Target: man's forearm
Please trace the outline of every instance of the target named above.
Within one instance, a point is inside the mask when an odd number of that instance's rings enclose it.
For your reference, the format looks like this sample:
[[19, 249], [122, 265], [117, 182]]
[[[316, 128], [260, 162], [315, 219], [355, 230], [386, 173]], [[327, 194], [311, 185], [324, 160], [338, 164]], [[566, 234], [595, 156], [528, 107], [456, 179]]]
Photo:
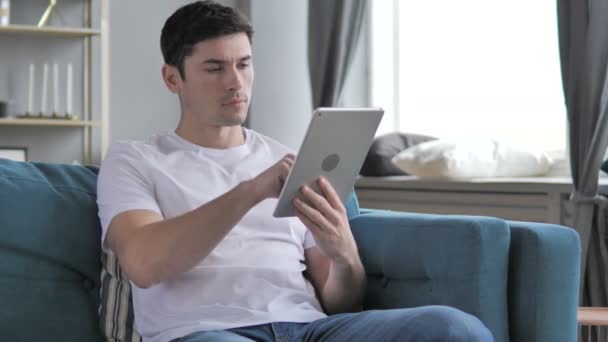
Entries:
[[345, 263], [339, 263], [332, 260], [329, 273], [328, 278], [321, 292], [321, 297], [324, 307], [328, 314], [335, 314], [339, 313], [361, 311], [363, 299], [366, 287], [366, 274], [358, 255], [355, 260]]
[[252, 193], [246, 181], [223, 195], [190, 212], [177, 217], [157, 222], [141, 227], [130, 243], [127, 259], [132, 262], [131, 269], [136, 269], [139, 280], [138, 286], [147, 287], [155, 284], [189, 270], [210, 254], [226, 235], [259, 200]]

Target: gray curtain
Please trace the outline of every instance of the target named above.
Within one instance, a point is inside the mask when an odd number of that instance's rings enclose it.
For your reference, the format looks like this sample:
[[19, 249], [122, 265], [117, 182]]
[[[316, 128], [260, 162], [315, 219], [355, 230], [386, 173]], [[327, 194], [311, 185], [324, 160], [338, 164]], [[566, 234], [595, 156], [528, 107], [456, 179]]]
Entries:
[[606, 198], [597, 194], [599, 170], [608, 142], [608, 0], [558, 0], [558, 23], [562, 76], [568, 116], [571, 168], [575, 190], [572, 197], [575, 211], [574, 226], [579, 233], [582, 241], [581, 304], [585, 306], [608, 306], [608, 252], [606, 242]]
[[347, 75], [358, 43], [359, 43], [367, 6], [367, 0], [309, 0], [308, 27], [308, 47], [309, 67], [312, 91], [313, 108], [324, 106], [338, 106]]

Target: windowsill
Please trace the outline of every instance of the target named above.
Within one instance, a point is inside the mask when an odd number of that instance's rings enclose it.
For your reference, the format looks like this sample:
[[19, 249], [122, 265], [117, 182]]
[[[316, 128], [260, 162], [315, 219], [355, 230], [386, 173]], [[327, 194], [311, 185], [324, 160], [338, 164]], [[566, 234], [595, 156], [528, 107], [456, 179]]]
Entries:
[[[356, 181], [356, 186], [365, 188], [408, 189], [440, 190], [457, 191], [461, 191], [465, 190], [472, 191], [483, 191], [491, 189], [507, 192], [526, 192], [545, 191], [552, 190], [560, 192], [568, 192], [572, 191], [572, 180], [570, 176], [556, 177], [483, 178], [460, 180], [436, 179], [424, 179], [414, 176], [391, 176], [389, 177], [361, 177]], [[608, 193], [608, 177], [603, 177], [599, 181], [601, 193]]]

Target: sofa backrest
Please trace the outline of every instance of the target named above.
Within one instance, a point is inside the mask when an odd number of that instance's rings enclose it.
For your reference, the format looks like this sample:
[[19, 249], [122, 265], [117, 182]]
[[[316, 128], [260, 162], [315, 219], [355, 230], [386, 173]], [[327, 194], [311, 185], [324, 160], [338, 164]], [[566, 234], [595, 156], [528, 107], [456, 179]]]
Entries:
[[60, 341], [103, 341], [98, 326], [98, 315], [100, 276], [100, 232], [96, 202], [96, 168], [70, 165], [23, 163], [0, 159], [0, 304], [0, 336], [7, 341], [41, 341], [50, 339]]

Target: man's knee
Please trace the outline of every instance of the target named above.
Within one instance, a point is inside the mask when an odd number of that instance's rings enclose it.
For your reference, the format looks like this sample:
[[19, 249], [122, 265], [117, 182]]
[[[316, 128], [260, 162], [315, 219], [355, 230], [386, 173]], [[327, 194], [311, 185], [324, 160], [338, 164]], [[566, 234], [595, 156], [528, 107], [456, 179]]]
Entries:
[[493, 338], [491, 333], [479, 319], [469, 314], [454, 308], [445, 306], [430, 306], [420, 315], [415, 318], [418, 320], [425, 321], [425, 325], [434, 327], [430, 333], [432, 336], [431, 341], [468, 342], [492, 342]]

